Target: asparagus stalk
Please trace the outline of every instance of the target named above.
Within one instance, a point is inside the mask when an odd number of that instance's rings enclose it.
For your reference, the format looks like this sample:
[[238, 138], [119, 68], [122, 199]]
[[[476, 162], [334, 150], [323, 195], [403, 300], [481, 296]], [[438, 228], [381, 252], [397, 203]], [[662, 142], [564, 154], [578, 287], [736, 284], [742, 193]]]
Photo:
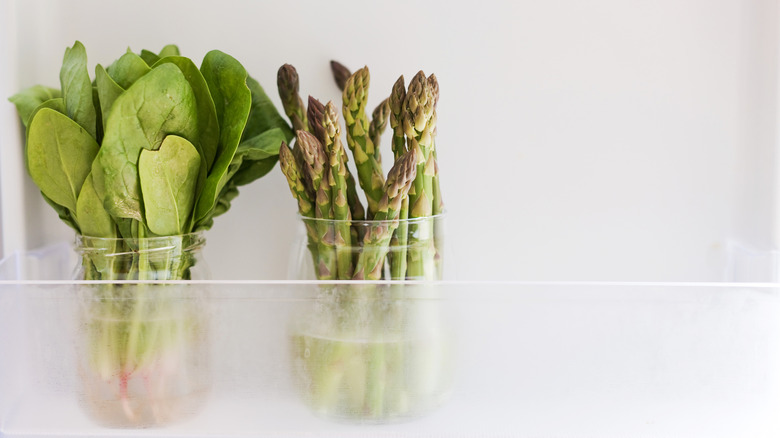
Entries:
[[[418, 151], [417, 172], [415, 180], [409, 195], [409, 218], [428, 218], [432, 215], [433, 205], [433, 178], [435, 166], [432, 156], [433, 142], [436, 126], [436, 120], [434, 88], [421, 70], [411, 81], [403, 104], [403, 127], [407, 140], [407, 147]], [[418, 279], [432, 279], [435, 274], [432, 224], [421, 220], [410, 226], [408, 256], [407, 277]]]
[[[279, 154], [279, 161], [281, 169], [286, 178], [290, 190], [293, 196], [298, 202], [298, 206], [300, 215], [305, 218], [310, 218], [314, 217], [314, 208], [311, 196], [306, 188], [302, 174], [297, 162], [292, 152], [286, 143], [282, 142]], [[318, 265], [317, 244], [318, 238], [317, 231], [313, 223], [304, 219], [304, 221], [307, 231], [308, 247], [316, 267]]]
[[[435, 146], [435, 140], [432, 139], [432, 157], [434, 165], [433, 179], [432, 183], [433, 187], [433, 195], [432, 212], [434, 216], [442, 213], [444, 209], [444, 205], [441, 197], [441, 193], [439, 179], [438, 163], [437, 154]], [[434, 117], [436, 117], [436, 110], [439, 99], [439, 85], [435, 75], [433, 73], [426, 79], [432, 91], [434, 103]], [[435, 125], [431, 136], [435, 137], [436, 133], [436, 128]]]
[[342, 92], [345, 89], [346, 83], [348, 79], [352, 74], [348, 68], [342, 64], [334, 60], [330, 60], [330, 64], [334, 79], [337, 85]]
[[295, 68], [289, 64], [285, 64], [277, 71], [277, 85], [279, 93], [285, 113], [291, 121], [295, 131], [308, 129], [308, 125], [305, 108], [299, 94], [299, 77]]
[[403, 111], [406, 94], [406, 89], [403, 75], [401, 75], [393, 85], [391, 94], [388, 102], [390, 107], [389, 120], [390, 127], [393, 131], [392, 149], [396, 160], [406, 152], [406, 148], [405, 141], [403, 123]]
[[368, 122], [365, 110], [367, 99], [367, 92], [370, 78], [368, 68], [364, 67], [353, 74], [346, 82], [343, 94], [343, 113], [347, 130], [347, 143], [355, 159], [358, 175], [358, 180], [366, 195], [368, 206], [368, 219], [374, 217], [383, 195], [384, 179], [381, 166], [375, 157], [375, 151], [373, 143], [368, 135]]
[[323, 130], [325, 134], [325, 149], [328, 155], [330, 168], [333, 216], [336, 221], [335, 228], [335, 240], [338, 275], [339, 280], [349, 280], [352, 276], [352, 255], [351, 246], [352, 242], [350, 221], [351, 215], [347, 194], [347, 167], [346, 155], [342, 141], [338, 117], [338, 111], [333, 103], [329, 102], [325, 108], [323, 120]]
[[[327, 155], [322, 144], [314, 134], [302, 130], [297, 132], [297, 140], [301, 147], [304, 164], [303, 169], [316, 193], [314, 208], [315, 217], [319, 219], [332, 219], [332, 195], [330, 184], [332, 177]], [[336, 265], [335, 238], [333, 228], [327, 221], [319, 221], [316, 226], [317, 230], [318, 262], [316, 267], [318, 279], [325, 280], [335, 279], [337, 274]]]
[[347, 197], [350, 209], [351, 215], [354, 220], [362, 221], [366, 219], [364, 208], [357, 192], [355, 179], [347, 167]]
[[417, 149], [412, 149], [396, 161], [389, 173], [383, 196], [379, 204], [374, 220], [380, 222], [371, 226], [363, 240], [363, 248], [356, 265], [353, 280], [377, 280], [381, 278], [383, 261], [388, 250], [388, 246], [393, 232], [398, 224], [398, 219], [403, 199], [408, 193], [415, 179], [417, 171]]
[[[433, 188], [433, 200], [432, 211], [433, 215], [438, 215], [444, 212], [444, 205], [441, 192], [437, 153], [434, 139], [433, 143], [432, 158], [434, 165], [434, 173], [432, 182]], [[434, 238], [436, 275], [440, 279], [442, 275], [442, 268], [441, 251], [442, 253], [441, 242], [439, 239]], [[439, 99], [439, 85], [435, 75], [433, 73], [426, 79], [432, 89], [434, 100], [434, 112], [435, 114]], [[433, 135], [435, 136], [436, 132], [436, 128], [434, 128]]]
[[369, 127], [369, 137], [374, 145], [375, 155], [376, 160], [381, 164], [381, 156], [379, 152], [379, 147], [382, 135], [388, 123], [388, 117], [390, 112], [389, 103], [389, 97], [380, 103], [374, 110], [372, 113], [372, 118]]
[[307, 112], [309, 127], [308, 131], [315, 135], [318, 140], [324, 145], [326, 145], [326, 132], [324, 127], [325, 107], [320, 101], [309, 95], [308, 102], [308, 107]]
[[[389, 255], [391, 275], [391, 280], [405, 280], [407, 264], [408, 225], [407, 221], [409, 213], [409, 197], [404, 197], [399, 215], [400, 221], [391, 241], [392, 250]], [[394, 84], [388, 102], [389, 110], [389, 123], [393, 132], [392, 149], [396, 161], [406, 152], [405, 137], [403, 129], [403, 106], [406, 94], [406, 88], [402, 74]]]

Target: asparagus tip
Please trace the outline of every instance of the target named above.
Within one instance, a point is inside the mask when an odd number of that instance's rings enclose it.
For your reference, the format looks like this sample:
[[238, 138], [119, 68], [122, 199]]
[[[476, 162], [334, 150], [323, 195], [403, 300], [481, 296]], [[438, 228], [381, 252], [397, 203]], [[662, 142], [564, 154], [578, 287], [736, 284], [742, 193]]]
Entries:
[[351, 72], [347, 67], [340, 63], [334, 60], [331, 60], [330, 63], [332, 73], [335, 81], [340, 90], [344, 90], [347, 79], [351, 76]]

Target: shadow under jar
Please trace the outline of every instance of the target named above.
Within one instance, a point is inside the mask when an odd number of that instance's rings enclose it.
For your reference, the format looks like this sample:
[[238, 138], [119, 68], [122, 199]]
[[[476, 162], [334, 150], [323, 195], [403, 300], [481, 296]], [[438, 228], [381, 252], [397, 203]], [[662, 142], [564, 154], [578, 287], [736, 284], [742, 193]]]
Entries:
[[[362, 423], [398, 422], [417, 418], [438, 407], [448, 399], [453, 383], [453, 341], [448, 322], [449, 316], [438, 286], [433, 282], [445, 276], [444, 215], [393, 221], [345, 221], [302, 218], [303, 229], [290, 266], [289, 277], [296, 279], [347, 280], [353, 281], [317, 285], [316, 297], [303, 304], [292, 326], [292, 358], [296, 384], [305, 402], [318, 415], [343, 421]], [[389, 284], [375, 281], [397, 279]]]
[[186, 235], [132, 239], [110, 239], [79, 236], [75, 246], [82, 259], [74, 278], [78, 280], [98, 280], [107, 282], [77, 284], [81, 305], [79, 316], [78, 370], [82, 388], [80, 395], [82, 406], [93, 420], [106, 427], [141, 428], [166, 425], [196, 413], [204, 403], [210, 386], [210, 373], [207, 311], [203, 305], [205, 292], [200, 285], [177, 283], [160, 284], [155, 282], [209, 278], [208, 269], [199, 256], [205, 241], [201, 232]]

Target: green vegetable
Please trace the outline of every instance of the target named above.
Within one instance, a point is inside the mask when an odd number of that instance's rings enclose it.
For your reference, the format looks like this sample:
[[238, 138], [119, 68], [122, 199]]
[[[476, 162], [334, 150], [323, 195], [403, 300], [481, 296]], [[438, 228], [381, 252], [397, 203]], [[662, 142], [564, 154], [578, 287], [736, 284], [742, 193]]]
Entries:
[[[228, 168], [232, 161], [248, 118], [251, 105], [251, 93], [246, 84], [247, 74], [243, 66], [230, 56], [218, 51], [211, 51], [204, 58], [201, 70], [211, 93], [215, 106], [218, 124], [221, 128], [215, 162], [208, 175], [204, 189], [196, 205], [195, 216], [196, 222], [205, 219], [214, 208], [217, 202], [219, 194], [228, 181], [227, 174]], [[230, 105], [225, 104], [230, 101]]]
[[24, 127], [28, 128], [34, 112], [41, 104], [52, 99], [61, 98], [62, 94], [60, 90], [40, 85], [35, 85], [13, 96], [9, 99], [16, 107]]
[[187, 227], [194, 202], [195, 187], [198, 180], [198, 174], [201, 164], [201, 157], [193, 145], [184, 138], [169, 134], [157, 150], [141, 150], [138, 164], [140, 184], [144, 198], [145, 216], [149, 230], [158, 235], [174, 235], [183, 234]]
[[30, 134], [28, 139], [27, 160], [29, 171], [43, 193], [54, 202], [68, 209], [71, 213], [75, 215], [77, 198], [91, 169], [90, 165], [98, 152], [99, 145], [91, 135], [67, 116], [48, 108], [39, 110], [30, 126]]
[[76, 42], [73, 47], [66, 50], [60, 75], [61, 88], [67, 116], [86, 130], [93, 138], [97, 139], [96, 113], [92, 93], [92, 86], [87, 69], [87, 57], [85, 48], [80, 42]]
[[[188, 280], [194, 261], [185, 248], [202, 244], [193, 232], [211, 228], [215, 216], [225, 213], [238, 193], [238, 188], [265, 175], [275, 165], [280, 145], [293, 137], [291, 128], [278, 113], [258, 82], [249, 77], [243, 66], [231, 56], [217, 50], [207, 53], [199, 69], [191, 59], [181, 56], [176, 46], [166, 46], [157, 54], [145, 49], [138, 55], [128, 50], [106, 68], [96, 65], [94, 83], [88, 75], [86, 50], [79, 41], [66, 50], [60, 74], [61, 90], [36, 85], [11, 97], [26, 130], [25, 161], [30, 175], [58, 216], [89, 244], [81, 259], [86, 280]], [[179, 335], [174, 334], [183, 321], [167, 317], [166, 310], [176, 308], [164, 295], [152, 296], [142, 287], [100, 286], [99, 299], [93, 301], [98, 313], [111, 315], [112, 319], [94, 321], [93, 364], [102, 377], [121, 376], [119, 393], [127, 394], [128, 379], [148, 373], [177, 371], [155, 369], [159, 355], [176, 355]], [[143, 313], [150, 308], [157, 309], [153, 320], [145, 320]], [[134, 415], [131, 408], [125, 408], [129, 421]], [[125, 256], [122, 262], [113, 256]]]
[[112, 79], [123, 89], [127, 89], [139, 79], [150, 71], [149, 65], [140, 57], [131, 52], [127, 52], [107, 68], [107, 72]]
[[[298, 130], [298, 140], [291, 151], [285, 144], [280, 151], [280, 164], [307, 230], [308, 245], [317, 279], [362, 280], [432, 280], [441, 278], [441, 242], [437, 235], [434, 215], [443, 212], [434, 139], [439, 88], [435, 76], [416, 75], [407, 89], [402, 75], [393, 85], [390, 95], [377, 106], [370, 121], [366, 115], [369, 75], [367, 67], [352, 73], [340, 63], [331, 62], [334, 79], [341, 90], [347, 143], [357, 167], [356, 178], [349, 172], [334, 104], [323, 105], [311, 96], [305, 111], [299, 96], [298, 72], [290, 65], [280, 67], [278, 85], [280, 95], [293, 125], [307, 119], [306, 129]], [[355, 417], [364, 422], [408, 415], [426, 404], [426, 397], [433, 397], [448, 381], [419, 371], [408, 372], [404, 364], [419, 359], [423, 368], [434, 369], [442, 363], [442, 348], [434, 343], [422, 349], [408, 348], [403, 339], [388, 339], [389, 327], [400, 327], [421, 316], [417, 311], [401, 312], [393, 300], [376, 299], [384, 292], [373, 283], [360, 287], [322, 286], [326, 291], [314, 311], [322, 313], [321, 317], [307, 319], [306, 325], [313, 325], [294, 338], [295, 355], [311, 406], [319, 412]], [[388, 122], [392, 130], [393, 165], [385, 181], [378, 146]], [[356, 186], [356, 179], [365, 195], [369, 210], [364, 212]]]

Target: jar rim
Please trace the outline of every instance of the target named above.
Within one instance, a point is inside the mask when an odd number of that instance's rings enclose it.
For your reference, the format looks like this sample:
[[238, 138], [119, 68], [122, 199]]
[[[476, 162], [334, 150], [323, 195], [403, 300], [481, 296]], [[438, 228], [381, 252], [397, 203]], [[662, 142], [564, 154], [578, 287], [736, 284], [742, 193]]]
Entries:
[[[77, 251], [82, 252], [111, 252], [111, 255], [119, 255], [135, 253], [141, 251], [148, 252], [167, 251], [179, 247], [183, 251], [194, 251], [202, 248], [205, 244], [205, 232], [203, 230], [185, 234], [166, 236], [158, 236], [139, 238], [130, 238], [116, 237], [110, 238], [87, 236], [76, 233], [75, 238], [75, 246]], [[118, 242], [129, 244], [131, 250], [127, 251], [117, 251], [113, 244]], [[132, 249], [140, 246], [145, 249]]]
[[404, 219], [388, 220], [376, 220], [334, 219], [319, 218], [302, 216], [300, 213], [295, 214], [299, 220], [306, 222], [341, 224], [350, 224], [354, 226], [369, 226], [396, 223], [406, 223], [413, 224], [431, 221], [441, 220], [447, 217], [447, 212], [445, 211], [435, 215], [420, 217], [416, 217]]

